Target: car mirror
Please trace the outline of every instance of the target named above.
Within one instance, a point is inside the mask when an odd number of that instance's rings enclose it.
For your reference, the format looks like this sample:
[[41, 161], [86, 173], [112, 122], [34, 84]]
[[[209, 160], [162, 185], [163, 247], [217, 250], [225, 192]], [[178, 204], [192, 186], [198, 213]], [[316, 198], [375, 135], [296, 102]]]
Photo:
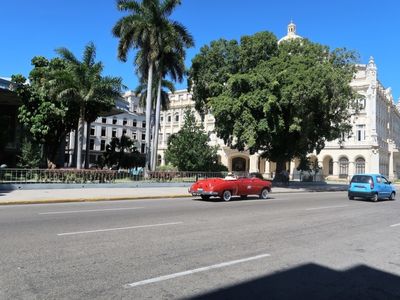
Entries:
[[389, 181], [388, 180], [387, 184], [391, 184], [393, 182]]

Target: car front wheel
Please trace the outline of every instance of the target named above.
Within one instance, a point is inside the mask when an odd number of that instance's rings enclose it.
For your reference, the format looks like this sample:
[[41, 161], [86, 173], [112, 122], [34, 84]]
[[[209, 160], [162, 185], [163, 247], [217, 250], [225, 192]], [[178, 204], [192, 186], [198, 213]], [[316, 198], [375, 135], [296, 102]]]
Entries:
[[395, 192], [392, 192], [389, 198], [389, 200], [395, 200]]
[[260, 195], [260, 199], [267, 199], [268, 197], [268, 189], [264, 188], [261, 192]]
[[222, 198], [224, 201], [230, 201], [232, 196], [232, 195], [231, 191], [227, 190], [226, 189], [223, 193]]

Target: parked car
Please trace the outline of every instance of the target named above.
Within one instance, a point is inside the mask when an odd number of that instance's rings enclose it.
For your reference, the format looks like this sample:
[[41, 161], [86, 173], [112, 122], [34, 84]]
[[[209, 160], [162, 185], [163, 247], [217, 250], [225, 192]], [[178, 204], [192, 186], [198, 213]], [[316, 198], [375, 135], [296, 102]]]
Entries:
[[240, 196], [245, 199], [249, 195], [258, 195], [262, 199], [267, 199], [272, 185], [270, 181], [264, 180], [254, 177], [241, 177], [239, 178], [229, 178], [225, 179], [219, 178], [212, 178], [199, 180], [195, 183], [189, 188], [189, 192], [194, 196], [201, 196], [201, 198], [205, 200], [210, 198], [212, 196], [221, 198], [225, 201], [231, 200], [232, 196]]
[[396, 195], [396, 190], [394, 186], [383, 175], [377, 174], [357, 174], [352, 177], [349, 187], [348, 192], [348, 197], [351, 201], [356, 197], [367, 199], [370, 199], [375, 202], [380, 199], [387, 198], [390, 200], [394, 200]]

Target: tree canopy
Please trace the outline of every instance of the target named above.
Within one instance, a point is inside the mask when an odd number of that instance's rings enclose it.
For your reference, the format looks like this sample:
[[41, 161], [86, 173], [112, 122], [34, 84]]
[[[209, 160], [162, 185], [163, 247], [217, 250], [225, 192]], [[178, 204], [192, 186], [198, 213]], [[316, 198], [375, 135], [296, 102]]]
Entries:
[[208, 145], [209, 138], [201, 126], [196, 124], [196, 120], [194, 114], [190, 110], [186, 110], [184, 118], [185, 121], [183, 126], [179, 132], [172, 135], [171, 136], [168, 141], [168, 147], [165, 154], [166, 156], [166, 161], [177, 167], [181, 171], [216, 171], [225, 170], [225, 168], [218, 164], [217, 151], [217, 147], [212, 147]]
[[61, 74], [67, 71], [65, 62], [58, 58], [50, 60], [40, 56], [32, 58], [33, 68], [29, 76], [30, 84], [25, 84], [26, 80], [22, 75], [16, 75], [12, 76], [12, 80], [15, 85], [16, 92], [23, 102], [19, 109], [19, 113], [18, 118], [33, 140], [43, 145], [44, 155], [47, 160], [48, 167], [56, 167], [56, 158], [61, 142], [65, 139], [65, 135], [74, 128], [78, 120], [78, 110], [65, 99], [58, 99], [56, 96], [56, 88], [60, 82]]
[[357, 59], [356, 53], [341, 48], [331, 51], [328, 47], [302, 39], [286, 41], [278, 46], [276, 38], [272, 33], [263, 32], [250, 36], [242, 37], [241, 42], [221, 40], [211, 42], [210, 46], [204, 46], [194, 59], [189, 74], [189, 80], [196, 104], [196, 109], [203, 112], [210, 108], [215, 118], [215, 128], [217, 135], [233, 148], [240, 150], [249, 150], [251, 154], [261, 150], [262, 156], [277, 163], [277, 171], [281, 170], [285, 163], [296, 157], [303, 157], [314, 151], [318, 153], [324, 148], [325, 142], [339, 138], [351, 129], [349, 122], [350, 112], [349, 108], [355, 107], [357, 96], [350, 86], [354, 71], [354, 64]]

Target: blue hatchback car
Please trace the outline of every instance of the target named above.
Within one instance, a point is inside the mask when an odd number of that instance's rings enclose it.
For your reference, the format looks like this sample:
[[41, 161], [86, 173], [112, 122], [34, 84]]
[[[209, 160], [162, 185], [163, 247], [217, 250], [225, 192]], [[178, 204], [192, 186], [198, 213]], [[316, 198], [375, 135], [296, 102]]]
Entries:
[[379, 199], [386, 198], [390, 200], [394, 200], [396, 195], [396, 191], [394, 185], [389, 181], [382, 175], [378, 174], [358, 174], [353, 176], [349, 186], [348, 193], [348, 197], [351, 201], [356, 197], [365, 198], [370, 199], [375, 202]]

